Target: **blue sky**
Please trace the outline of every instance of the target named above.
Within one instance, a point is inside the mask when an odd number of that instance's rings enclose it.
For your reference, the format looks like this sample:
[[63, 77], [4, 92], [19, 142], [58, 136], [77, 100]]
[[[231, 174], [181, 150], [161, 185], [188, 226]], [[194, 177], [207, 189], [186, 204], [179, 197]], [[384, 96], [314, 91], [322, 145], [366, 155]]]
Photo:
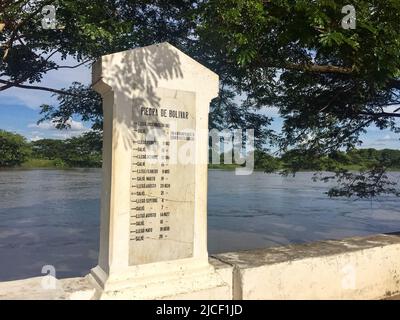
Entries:
[[[51, 93], [13, 88], [0, 93], [0, 128], [5, 130], [22, 134], [29, 140], [35, 140], [43, 138], [47, 138], [64, 139], [73, 136], [79, 135], [90, 129], [90, 123], [84, 123], [78, 119], [71, 119], [71, 129], [62, 131], [55, 129], [53, 123], [47, 122], [37, 125], [36, 123], [40, 118], [39, 109], [40, 104], [55, 104], [56, 102]], [[62, 88], [67, 87], [74, 81], [90, 84], [90, 69], [87, 65], [76, 69], [63, 69], [49, 73], [44, 78], [41, 85], [56, 88]], [[362, 137], [364, 143], [362, 148], [372, 147], [378, 149], [389, 148], [396, 149], [400, 149], [400, 143], [399, 136], [387, 130], [382, 131], [374, 127], [370, 127], [367, 134]], [[275, 119], [273, 129], [279, 130], [282, 122], [276, 110], [270, 109], [265, 112]], [[64, 65], [74, 65], [75, 61], [71, 58], [61, 63]], [[394, 109], [397, 107], [392, 107], [389, 109]]]
[[[12, 88], [7, 90], [0, 92], [0, 128], [5, 130], [22, 134], [29, 140], [35, 140], [43, 138], [47, 138], [64, 139], [73, 136], [79, 135], [90, 129], [90, 124], [81, 122], [80, 119], [71, 119], [71, 129], [61, 131], [56, 129], [52, 123], [48, 122], [37, 125], [37, 121], [41, 118], [40, 113], [40, 105], [45, 104], [56, 104], [56, 100], [53, 98], [51, 93], [34, 90]], [[63, 69], [46, 74], [40, 85], [48, 87], [61, 89], [69, 86], [74, 81], [85, 83], [90, 83], [91, 73], [89, 66], [83, 66], [76, 69]], [[62, 65], [75, 65], [76, 63], [72, 58], [62, 61], [58, 58], [54, 59]]]

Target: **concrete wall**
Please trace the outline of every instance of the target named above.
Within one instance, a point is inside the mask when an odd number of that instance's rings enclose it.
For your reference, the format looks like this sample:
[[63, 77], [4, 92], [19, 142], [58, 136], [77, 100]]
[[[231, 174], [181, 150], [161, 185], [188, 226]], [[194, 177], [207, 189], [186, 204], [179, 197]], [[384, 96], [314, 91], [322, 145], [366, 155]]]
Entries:
[[[241, 299], [380, 299], [395, 295], [400, 293], [400, 234], [391, 234], [352, 238], [335, 241], [324, 241], [306, 244], [219, 254], [210, 258], [210, 262], [232, 290], [232, 299]], [[44, 278], [34, 278], [16, 281], [0, 283], [0, 299], [95, 299], [96, 295], [86, 278], [65, 279], [57, 281], [57, 288], [53, 290], [44, 290], [40, 288]]]
[[379, 299], [398, 294], [400, 290], [400, 235], [392, 234], [347, 239], [338, 241], [323, 241], [314, 243], [273, 248], [221, 254], [215, 257], [233, 267], [233, 299]]

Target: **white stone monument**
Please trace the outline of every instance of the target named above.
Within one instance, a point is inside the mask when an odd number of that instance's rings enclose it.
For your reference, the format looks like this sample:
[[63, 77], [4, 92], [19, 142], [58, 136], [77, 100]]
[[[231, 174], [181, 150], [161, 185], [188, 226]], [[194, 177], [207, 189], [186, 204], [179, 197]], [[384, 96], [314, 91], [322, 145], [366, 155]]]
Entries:
[[207, 241], [207, 177], [208, 143], [208, 116], [210, 100], [218, 95], [218, 76], [168, 43], [150, 46], [104, 56], [93, 66], [93, 87], [103, 98], [104, 125], [103, 180], [101, 199], [101, 216], [99, 261], [89, 277], [103, 299], [116, 299], [229, 299], [231, 294], [229, 287], [208, 262]]

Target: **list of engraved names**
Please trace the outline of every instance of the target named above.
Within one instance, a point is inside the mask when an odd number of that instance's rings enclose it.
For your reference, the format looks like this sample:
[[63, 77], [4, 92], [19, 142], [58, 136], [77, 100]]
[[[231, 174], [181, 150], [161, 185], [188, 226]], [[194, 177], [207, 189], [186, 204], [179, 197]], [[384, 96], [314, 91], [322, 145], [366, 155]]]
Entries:
[[195, 152], [195, 140], [194, 93], [182, 92], [177, 96], [176, 92], [173, 99], [168, 91], [164, 89], [160, 105], [156, 107], [142, 107], [134, 109], [131, 129], [133, 140], [131, 156], [130, 209], [130, 264], [145, 263], [191, 257], [193, 249], [193, 234], [195, 183], [195, 167], [193, 161], [181, 161], [180, 152]]

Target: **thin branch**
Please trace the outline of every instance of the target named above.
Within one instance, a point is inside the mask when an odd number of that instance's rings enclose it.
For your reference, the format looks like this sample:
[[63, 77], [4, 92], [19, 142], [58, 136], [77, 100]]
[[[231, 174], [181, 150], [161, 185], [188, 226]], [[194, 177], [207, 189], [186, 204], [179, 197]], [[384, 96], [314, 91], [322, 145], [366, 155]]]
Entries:
[[399, 111], [400, 107], [399, 109], [397, 109], [393, 112], [382, 112], [378, 113], [368, 112], [360, 112], [360, 115], [371, 116], [376, 118], [381, 117], [400, 117], [400, 114], [396, 112]]
[[324, 151], [328, 151], [330, 149], [334, 149], [338, 147], [343, 143], [344, 143], [346, 139], [350, 137], [354, 134], [366, 127], [370, 125], [374, 120], [375, 119], [369, 119], [363, 122], [355, 128], [341, 137], [338, 137], [339, 141], [338, 141], [331, 145], [326, 147]]
[[[3, 91], [12, 87], [16, 87], [28, 89], [34, 89], [35, 87], [36, 86], [23, 86], [22, 83], [26, 81], [33, 73], [32, 71], [30, 74], [25, 75], [20, 79], [14, 82], [2, 80], [0, 83], [6, 84], [4, 86], [0, 87], [0, 91]], [[74, 69], [79, 67], [91, 61], [91, 59], [88, 59], [76, 65], [72, 66], [56, 66], [41, 70], [37, 70], [34, 72], [38, 72], [45, 73], [49, 71], [61, 69]], [[45, 60], [47, 63], [51, 57], [59, 51], [57, 47]], [[42, 87], [36, 87], [38, 88], [44, 88]], [[37, 89], [39, 90], [43, 90], [44, 89]], [[67, 94], [65, 93], [59, 93], [62, 94]], [[24, 45], [23, 42], [22, 45]]]
[[390, 80], [388, 85], [389, 85], [390, 88], [396, 89], [400, 90], [400, 80], [398, 79], [393, 79], [391, 80]]
[[280, 67], [284, 69], [285, 69], [301, 71], [317, 73], [332, 73], [347, 74], [351, 74], [354, 72], [354, 68], [328, 65], [306, 64], [299, 64], [287, 63]]
[[0, 83], [2, 83], [6, 85], [2, 87], [0, 87], [0, 91], [4, 91], [10, 87], [15, 87], [24, 89], [35, 90], [45, 91], [57, 94], [64, 95], [68, 95], [78, 97], [80, 97], [80, 95], [69, 92], [62, 90], [45, 87], [39, 86], [35, 86], [18, 84], [10, 83], [9, 81], [1, 80], [0, 79]]
[[55, 49], [52, 53], [51, 52], [47, 58], [45, 58], [45, 61], [49, 61], [49, 60], [52, 56], [58, 52], [59, 52], [60, 48]]
[[318, 111], [321, 112], [322, 112], [326, 110], [333, 102], [337, 98], [343, 93], [344, 93], [352, 89], [354, 87], [350, 87], [346, 88], [339, 88], [339, 90], [332, 98], [328, 103], [328, 104], [323, 107], [323, 108]]
[[43, 70], [43, 72], [47, 72], [52, 70], [65, 69], [74, 69], [79, 67], [90, 62], [92, 60], [90, 59], [84, 61], [83, 62], [73, 66], [58, 66], [50, 68]]

